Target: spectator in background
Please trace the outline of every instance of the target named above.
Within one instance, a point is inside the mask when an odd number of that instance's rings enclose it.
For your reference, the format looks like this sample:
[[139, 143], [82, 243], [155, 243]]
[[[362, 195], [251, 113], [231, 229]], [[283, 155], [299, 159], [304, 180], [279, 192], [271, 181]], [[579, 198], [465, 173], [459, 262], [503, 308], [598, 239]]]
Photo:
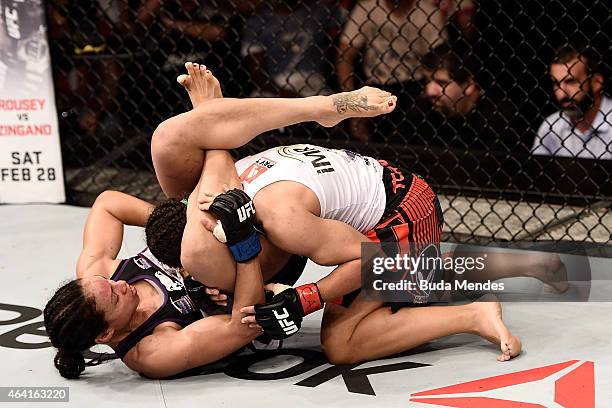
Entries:
[[466, 51], [451, 48], [444, 43], [424, 56], [422, 62], [427, 81], [424, 93], [434, 109], [428, 116], [426, 121], [417, 131], [422, 140], [429, 144], [462, 148], [502, 151], [514, 151], [519, 138], [511, 124], [515, 115], [514, 105], [497, 89], [484, 90], [474, 77], [479, 65]]
[[604, 75], [601, 68], [598, 54], [587, 46], [577, 44], [563, 47], [559, 49], [550, 65], [550, 72], [555, 100], [561, 105], [561, 110], [547, 117], [540, 127], [533, 148], [533, 154], [552, 156], [612, 160], [612, 100], [603, 94], [604, 86]]
[[[420, 64], [421, 58], [432, 48], [448, 40], [446, 28], [451, 19], [455, 20], [466, 38], [471, 39], [474, 35], [474, 29], [471, 23], [474, 7], [472, 0], [443, 1], [429, 0], [360, 0], [354, 7], [349, 16], [340, 38], [336, 64], [336, 71], [339, 84], [344, 91], [356, 90], [355, 67], [359, 51], [363, 49], [363, 71], [367, 84], [380, 87], [398, 95], [398, 106], [394, 113], [378, 123], [380, 131], [386, 133], [397, 129], [403, 132], [410, 132], [401, 124], [408, 111], [413, 110], [416, 98], [421, 94], [423, 74]], [[368, 126], [366, 120], [358, 119], [350, 122], [351, 133], [356, 139], [364, 141], [368, 139]], [[385, 126], [384, 122], [390, 120], [392, 127]]]
[[156, 85], [134, 90], [134, 100], [149, 122], [142, 125], [150, 128], [160, 121], [184, 111], [190, 106], [188, 101], [176, 86], [176, 78], [184, 69], [184, 61], [197, 61], [206, 65], [220, 67], [219, 62], [213, 57], [222, 53], [216, 47], [222, 45], [227, 35], [225, 18], [210, 11], [211, 3], [194, 0], [146, 0], [135, 10], [136, 24], [135, 29], [146, 35], [147, 40], [143, 45], [151, 55], [146, 62], [136, 61], [145, 74], [140, 73], [144, 80]]
[[104, 133], [120, 134], [122, 125], [118, 112], [121, 101], [119, 82], [124, 70], [118, 59], [110, 57], [123, 52], [121, 37], [127, 32], [127, 1], [84, 0], [79, 2], [67, 0], [56, 0], [48, 3], [50, 47], [56, 71], [55, 80], [58, 97], [58, 107], [68, 117], [70, 113], [76, 114], [76, 133], [94, 135]]
[[341, 25], [339, 8], [335, 5], [335, 1], [318, 1], [272, 0], [269, 6], [265, 6], [249, 18], [243, 33], [241, 52], [251, 73], [251, 78], [256, 87], [255, 95], [290, 97], [300, 97], [331, 93], [326, 80], [326, 68], [331, 71], [332, 65], [327, 63], [326, 53], [331, 47], [333, 33], [338, 31]]

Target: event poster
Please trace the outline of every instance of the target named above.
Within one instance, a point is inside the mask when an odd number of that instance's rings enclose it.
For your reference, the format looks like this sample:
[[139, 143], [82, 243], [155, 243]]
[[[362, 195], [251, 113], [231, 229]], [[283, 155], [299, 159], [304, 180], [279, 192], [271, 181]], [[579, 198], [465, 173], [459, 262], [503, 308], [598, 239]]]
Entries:
[[47, 41], [44, 2], [40, 0], [0, 0], [0, 203], [28, 203], [43, 202], [56, 203], [65, 201], [64, 185], [60, 145], [49, 49]]

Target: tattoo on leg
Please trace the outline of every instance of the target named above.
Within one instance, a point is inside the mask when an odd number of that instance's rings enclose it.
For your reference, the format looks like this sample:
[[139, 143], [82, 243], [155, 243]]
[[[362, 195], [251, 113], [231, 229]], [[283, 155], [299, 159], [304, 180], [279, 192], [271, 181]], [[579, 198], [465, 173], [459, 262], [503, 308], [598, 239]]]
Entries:
[[377, 108], [374, 106], [368, 106], [368, 97], [357, 92], [348, 92], [339, 94], [333, 96], [333, 102], [339, 114], [343, 114], [350, 110], [356, 112], [360, 112], [370, 110], [374, 110]]

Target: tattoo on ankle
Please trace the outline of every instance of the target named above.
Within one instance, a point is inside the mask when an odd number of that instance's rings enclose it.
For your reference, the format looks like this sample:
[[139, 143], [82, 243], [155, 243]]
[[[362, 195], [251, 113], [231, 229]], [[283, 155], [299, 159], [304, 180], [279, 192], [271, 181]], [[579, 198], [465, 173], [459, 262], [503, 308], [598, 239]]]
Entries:
[[356, 112], [360, 112], [370, 110], [374, 110], [377, 108], [374, 106], [368, 106], [368, 97], [357, 92], [347, 92], [339, 94], [333, 96], [333, 102], [339, 114], [343, 114], [350, 110]]

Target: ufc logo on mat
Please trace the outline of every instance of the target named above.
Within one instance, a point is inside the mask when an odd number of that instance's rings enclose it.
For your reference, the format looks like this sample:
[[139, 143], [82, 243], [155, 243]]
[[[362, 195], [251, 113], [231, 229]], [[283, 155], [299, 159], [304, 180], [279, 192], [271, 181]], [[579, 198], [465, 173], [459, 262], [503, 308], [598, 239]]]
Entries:
[[253, 205], [252, 201], [251, 201], [239, 208], [238, 207], [237, 213], [239, 218], [239, 222], [242, 222], [246, 220], [253, 214], [255, 214], [255, 209]]
[[287, 308], [283, 308], [282, 314], [277, 313], [277, 311], [273, 310], [274, 315], [282, 328], [286, 335], [290, 335], [298, 331], [297, 325], [292, 321], [287, 319], [288, 316], [289, 318], [289, 314], [286, 309]]

